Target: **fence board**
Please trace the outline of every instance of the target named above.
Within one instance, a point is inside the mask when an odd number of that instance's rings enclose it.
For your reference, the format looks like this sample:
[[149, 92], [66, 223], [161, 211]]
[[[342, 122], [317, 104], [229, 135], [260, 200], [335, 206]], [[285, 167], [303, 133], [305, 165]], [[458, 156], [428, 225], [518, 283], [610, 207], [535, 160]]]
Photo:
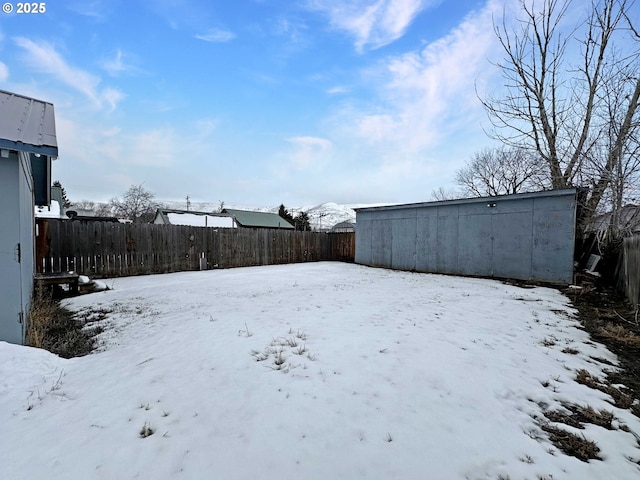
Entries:
[[640, 303], [640, 236], [632, 236], [624, 239], [619, 263], [618, 264], [618, 287], [637, 310]]
[[239, 229], [143, 224], [124, 224], [108, 222], [48, 219], [38, 219], [38, 236], [36, 244], [36, 263], [38, 273], [56, 273], [70, 271], [98, 278], [164, 273], [200, 269], [200, 258], [206, 259], [206, 269], [265, 265], [325, 260], [355, 261], [355, 233], [341, 233], [302, 232], [276, 229]]

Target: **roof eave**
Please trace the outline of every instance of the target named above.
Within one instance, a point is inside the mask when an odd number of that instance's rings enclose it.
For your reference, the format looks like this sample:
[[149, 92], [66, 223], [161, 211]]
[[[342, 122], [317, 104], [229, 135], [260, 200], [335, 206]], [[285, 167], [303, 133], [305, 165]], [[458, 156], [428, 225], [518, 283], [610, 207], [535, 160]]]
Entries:
[[504, 200], [524, 199], [546, 197], [564, 196], [577, 195], [578, 188], [566, 188], [568, 189], [548, 190], [538, 192], [522, 193], [505, 195], [482, 197], [474, 197], [450, 200], [412, 203], [370, 207], [365, 207], [355, 208], [354, 211], [359, 212], [369, 212], [383, 210], [389, 210], [410, 208], [434, 206], [439, 206], [478, 203], [489, 201], [494, 202]]
[[42, 145], [40, 146], [36, 145], [26, 144], [22, 142], [9, 140], [0, 138], [0, 148], [8, 150], [22, 151], [32, 153], [49, 156], [53, 158], [58, 158], [58, 148], [55, 146]]

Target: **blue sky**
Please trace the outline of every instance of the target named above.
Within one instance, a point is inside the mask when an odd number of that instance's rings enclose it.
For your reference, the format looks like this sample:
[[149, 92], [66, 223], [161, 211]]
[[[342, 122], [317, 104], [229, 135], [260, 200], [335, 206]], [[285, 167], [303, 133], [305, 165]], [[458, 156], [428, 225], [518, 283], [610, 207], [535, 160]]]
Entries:
[[60, 157], [54, 164], [54, 179], [60, 180], [72, 200], [104, 201], [125, 191], [131, 184], [142, 184], [162, 200], [224, 201], [228, 204], [262, 206], [337, 203], [408, 202], [429, 200], [433, 189], [452, 186], [455, 172], [473, 152], [492, 143], [482, 129], [489, 123], [474, 90], [490, 92], [500, 85], [499, 73], [491, 63], [501, 57], [492, 29], [492, 15], [500, 16], [511, 1], [487, 0], [244, 0], [230, 1], [182, 0], [61, 0], [46, 2], [46, 12], [37, 14], [0, 14], [0, 88], [54, 102]]

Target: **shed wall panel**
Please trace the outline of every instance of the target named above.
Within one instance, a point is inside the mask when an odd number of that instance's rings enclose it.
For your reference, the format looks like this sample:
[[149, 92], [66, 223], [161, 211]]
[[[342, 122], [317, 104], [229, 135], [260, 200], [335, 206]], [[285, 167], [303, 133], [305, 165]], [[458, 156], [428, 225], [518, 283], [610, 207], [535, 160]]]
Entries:
[[21, 247], [20, 272], [21, 307], [23, 315], [21, 327], [22, 342], [24, 342], [26, 334], [26, 330], [29, 320], [29, 314], [33, 292], [34, 277], [35, 271], [35, 221], [34, 217], [35, 195], [35, 184], [31, 170], [30, 155], [25, 152], [20, 152], [21, 176], [19, 184], [20, 238], [20, 243]]
[[0, 340], [12, 343], [22, 343], [22, 329], [19, 322], [21, 309], [20, 294], [20, 265], [17, 261], [16, 248], [20, 240], [19, 235], [20, 213], [18, 208], [19, 194], [18, 180], [19, 176], [19, 166], [17, 155], [12, 152], [10, 158], [0, 158], [0, 203], [6, 207], [3, 213], [3, 222], [4, 228], [0, 229], [0, 306]]
[[567, 271], [573, 271], [573, 255], [567, 256], [566, 251], [574, 252], [575, 242], [575, 206], [571, 209], [572, 205], [568, 202], [550, 202], [546, 199], [541, 199], [536, 202], [533, 218], [532, 234], [533, 238], [532, 275], [536, 278], [548, 278], [552, 281], [565, 281]]
[[467, 215], [462, 213], [458, 218], [458, 273], [466, 275], [482, 275], [492, 271], [491, 261], [492, 251], [492, 217], [491, 212], [487, 212], [485, 208], [479, 213]]
[[437, 241], [438, 217], [436, 209], [416, 209], [416, 263], [415, 270], [425, 272], [433, 272], [437, 271]]
[[34, 262], [33, 201], [33, 184], [27, 155], [11, 151], [8, 158], [0, 158], [0, 204], [5, 206], [3, 213], [3, 227], [0, 231], [0, 304], [0, 340], [18, 344], [23, 343], [32, 291]]
[[459, 273], [458, 264], [458, 206], [446, 206], [444, 207], [438, 207], [437, 228], [436, 253], [436, 271], [442, 273]]
[[398, 218], [391, 220], [393, 245], [392, 252], [392, 268], [403, 270], [414, 270], [416, 267], [416, 221], [415, 210], [410, 210], [404, 218]]
[[363, 213], [361, 218], [356, 224], [356, 236], [355, 241], [356, 245], [355, 250], [355, 262], [363, 264], [371, 264], [372, 260], [372, 244], [371, 240], [372, 230], [371, 213]]
[[372, 220], [371, 237], [372, 246], [371, 251], [372, 255], [371, 257], [374, 266], [392, 266], [392, 257], [391, 253], [392, 249], [392, 235], [391, 222], [388, 220]]
[[503, 277], [522, 279], [532, 278], [532, 216], [531, 208], [518, 212], [512, 210], [503, 213], [499, 211], [492, 215], [493, 245], [493, 270]]
[[394, 206], [357, 210], [356, 263], [417, 271], [568, 283], [572, 282], [576, 215], [576, 190], [565, 190], [520, 195]]

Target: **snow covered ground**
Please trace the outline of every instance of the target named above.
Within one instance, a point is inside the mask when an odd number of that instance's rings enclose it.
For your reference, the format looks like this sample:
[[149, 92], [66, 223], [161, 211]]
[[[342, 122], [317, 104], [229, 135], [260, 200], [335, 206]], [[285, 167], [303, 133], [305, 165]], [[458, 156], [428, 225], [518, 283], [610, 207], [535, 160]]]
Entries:
[[[640, 450], [633, 434], [617, 428], [622, 424], [640, 434], [640, 420], [628, 411], [614, 407], [609, 396], [573, 381], [579, 368], [601, 377], [606, 366], [592, 357], [615, 362], [615, 356], [581, 330], [565, 297], [549, 288], [524, 289], [496, 281], [390, 271], [340, 263], [313, 263], [124, 278], [106, 281], [114, 290], [74, 298], [68, 305], [74, 310], [101, 309], [108, 312], [99, 350], [86, 357], [65, 360], [41, 350], [0, 343], [0, 473], [2, 479], [385, 479], [640, 479]], [[562, 426], [598, 443], [602, 460], [583, 462], [560, 452], [541, 429], [544, 408], [559, 409], [564, 401], [614, 412], [613, 431], [590, 424], [583, 430]], [[562, 353], [569, 347], [578, 354]]]

